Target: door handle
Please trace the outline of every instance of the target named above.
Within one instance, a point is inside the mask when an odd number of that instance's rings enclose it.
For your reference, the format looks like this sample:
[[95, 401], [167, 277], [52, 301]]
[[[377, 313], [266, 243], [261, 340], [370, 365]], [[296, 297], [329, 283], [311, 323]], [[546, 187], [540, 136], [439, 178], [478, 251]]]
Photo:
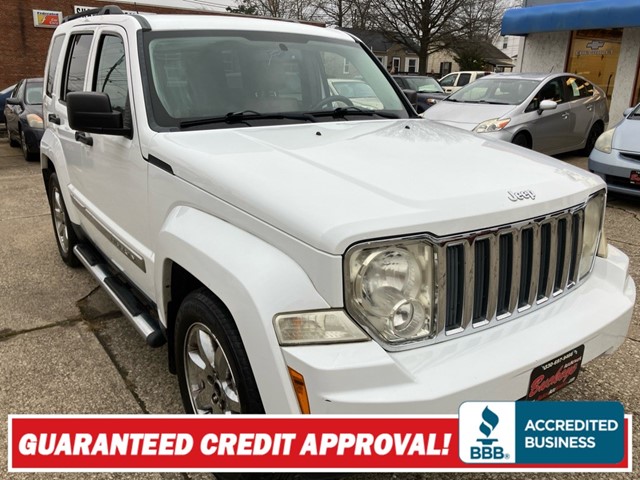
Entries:
[[587, 105], [587, 110], [591, 112], [592, 110], [593, 112], [593, 105], [589, 105], [588, 107]]
[[563, 119], [567, 119], [569, 116], [569, 114], [568, 113], [564, 113], [561, 115]]
[[75, 131], [75, 140], [88, 146], [93, 146], [93, 138], [82, 132]]
[[49, 114], [48, 117], [48, 121], [55, 124], [59, 125], [61, 124], [61, 120], [60, 119], [57, 115], [53, 114]]

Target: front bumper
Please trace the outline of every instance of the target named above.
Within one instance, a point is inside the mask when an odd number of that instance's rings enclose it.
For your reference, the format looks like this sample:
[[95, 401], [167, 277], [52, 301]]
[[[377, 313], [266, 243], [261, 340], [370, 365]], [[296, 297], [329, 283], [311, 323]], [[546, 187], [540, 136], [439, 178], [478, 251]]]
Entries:
[[591, 172], [598, 174], [606, 182], [609, 191], [637, 196], [640, 196], [640, 185], [631, 184], [629, 180], [631, 171], [640, 171], [640, 162], [624, 156], [622, 152], [618, 150], [614, 150], [609, 154], [593, 149], [589, 157], [588, 168]]
[[608, 259], [597, 258], [591, 276], [572, 293], [545, 307], [499, 326], [461, 338], [403, 352], [386, 352], [374, 341], [341, 345], [288, 347], [282, 349], [286, 363], [304, 376], [312, 414], [454, 414], [462, 402], [473, 400], [516, 400], [526, 395], [532, 369], [584, 343], [583, 365], [604, 354], [613, 353], [624, 341], [630, 324], [635, 298], [635, 284], [627, 273], [629, 260], [623, 253], [610, 245]]

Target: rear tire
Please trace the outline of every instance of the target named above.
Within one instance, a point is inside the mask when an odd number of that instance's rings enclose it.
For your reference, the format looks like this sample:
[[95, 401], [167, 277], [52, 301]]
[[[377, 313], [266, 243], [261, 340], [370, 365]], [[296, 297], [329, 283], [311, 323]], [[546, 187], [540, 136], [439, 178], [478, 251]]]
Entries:
[[527, 135], [523, 133], [518, 133], [512, 140], [512, 144], [520, 146], [525, 148], [530, 149], [532, 148], [530, 142], [530, 141]]
[[599, 136], [603, 133], [604, 129], [600, 123], [597, 123], [592, 126], [590, 130], [586, 141], [585, 146], [582, 150], [583, 155], [588, 157], [592, 151]]
[[12, 147], [16, 147], [20, 146], [19, 142], [15, 141], [11, 136], [11, 132], [10, 131], [8, 125], [6, 126], [7, 130], [7, 136], [9, 140], [9, 145]]
[[78, 244], [78, 239], [69, 218], [56, 173], [52, 173], [49, 180], [48, 187], [48, 192], [51, 215], [56, 241], [61, 258], [69, 266], [75, 268], [81, 266], [80, 262], [73, 252], [73, 248]]

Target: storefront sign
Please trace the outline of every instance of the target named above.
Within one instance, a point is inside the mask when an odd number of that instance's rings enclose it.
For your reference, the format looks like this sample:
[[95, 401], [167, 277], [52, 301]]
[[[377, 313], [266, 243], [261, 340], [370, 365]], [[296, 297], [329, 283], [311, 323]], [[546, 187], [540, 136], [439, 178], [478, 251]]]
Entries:
[[55, 28], [61, 23], [62, 19], [62, 12], [58, 11], [40, 10], [33, 10], [33, 18], [35, 27], [48, 28]]

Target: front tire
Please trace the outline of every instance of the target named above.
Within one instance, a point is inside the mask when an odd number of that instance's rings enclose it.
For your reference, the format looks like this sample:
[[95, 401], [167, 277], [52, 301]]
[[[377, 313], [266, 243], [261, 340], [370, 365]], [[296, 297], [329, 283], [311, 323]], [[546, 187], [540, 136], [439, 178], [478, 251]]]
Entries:
[[529, 139], [527, 135], [523, 133], [518, 133], [512, 140], [512, 144], [520, 146], [529, 149], [531, 149], [531, 147]]
[[80, 262], [73, 252], [73, 248], [78, 244], [78, 239], [69, 218], [56, 173], [52, 173], [49, 180], [48, 187], [49, 203], [56, 241], [61, 258], [67, 265], [74, 268], [80, 266]]
[[230, 315], [213, 295], [205, 289], [199, 289], [187, 295], [182, 303], [177, 315], [175, 330], [175, 354], [179, 384], [184, 407], [187, 413], [206, 414], [263, 414], [264, 410], [246, 352], [236, 326]]
[[25, 161], [35, 161], [37, 156], [33, 153], [29, 152], [28, 146], [25, 135], [24, 130], [20, 129], [19, 131], [20, 139], [20, 145]]

